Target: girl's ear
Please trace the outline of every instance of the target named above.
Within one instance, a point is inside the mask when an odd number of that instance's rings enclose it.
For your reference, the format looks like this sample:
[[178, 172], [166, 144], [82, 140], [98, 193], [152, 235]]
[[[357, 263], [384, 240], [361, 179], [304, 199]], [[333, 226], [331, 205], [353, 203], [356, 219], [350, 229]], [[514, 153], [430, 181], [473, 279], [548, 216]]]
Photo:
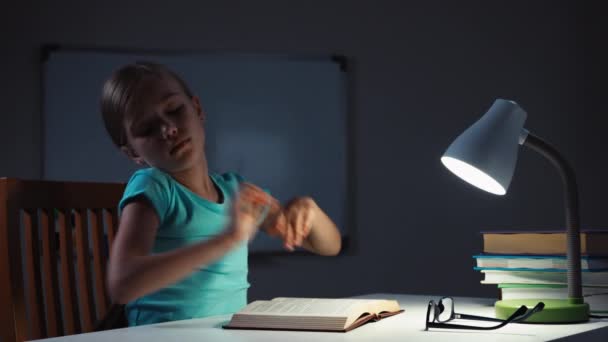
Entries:
[[137, 164], [140, 165], [145, 165], [145, 161], [139, 156], [137, 154], [133, 149], [128, 146], [121, 146], [120, 148], [123, 153], [124, 153], [132, 160]]
[[197, 96], [193, 96], [192, 98], [192, 102], [197, 113], [197, 114], [203, 123], [204, 123], [206, 118], [206, 114], [202, 107], [200, 100], [201, 99]]

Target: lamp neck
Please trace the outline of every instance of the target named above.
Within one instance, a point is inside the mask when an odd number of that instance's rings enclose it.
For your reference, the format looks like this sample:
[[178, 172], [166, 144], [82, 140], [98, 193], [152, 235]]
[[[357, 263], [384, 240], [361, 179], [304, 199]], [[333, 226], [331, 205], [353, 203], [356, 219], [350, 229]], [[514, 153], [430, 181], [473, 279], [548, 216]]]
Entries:
[[579, 209], [577, 185], [574, 170], [561, 154], [552, 146], [540, 138], [528, 132], [523, 145], [539, 153], [545, 157], [558, 169], [564, 188], [564, 198], [566, 225], [567, 243], [567, 256], [568, 268], [567, 273], [569, 298], [582, 298], [581, 264], [580, 261], [580, 224]]

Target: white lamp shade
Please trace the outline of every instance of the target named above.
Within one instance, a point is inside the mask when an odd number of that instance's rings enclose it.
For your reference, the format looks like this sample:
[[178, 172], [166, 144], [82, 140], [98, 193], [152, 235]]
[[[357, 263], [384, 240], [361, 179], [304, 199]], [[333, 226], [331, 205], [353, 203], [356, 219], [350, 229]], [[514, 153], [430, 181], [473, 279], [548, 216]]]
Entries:
[[454, 140], [441, 158], [442, 163], [452, 172], [464, 180], [477, 187], [494, 194], [504, 195], [509, 187], [516, 164], [520, 137], [527, 114], [518, 104], [513, 101], [501, 99], [497, 99], [486, 114]]

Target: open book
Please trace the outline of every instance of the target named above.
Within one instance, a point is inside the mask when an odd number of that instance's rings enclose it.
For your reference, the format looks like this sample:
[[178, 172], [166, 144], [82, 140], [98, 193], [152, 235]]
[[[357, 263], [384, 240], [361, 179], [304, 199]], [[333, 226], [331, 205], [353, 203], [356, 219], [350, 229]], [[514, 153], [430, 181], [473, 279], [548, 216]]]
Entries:
[[403, 312], [396, 300], [371, 299], [335, 299], [313, 298], [292, 298], [280, 297], [267, 301], [254, 301], [238, 312], [234, 314], [231, 320], [224, 328], [239, 329], [264, 329], [297, 330], [330, 331], [345, 332], [353, 329], [369, 321], [374, 321]]

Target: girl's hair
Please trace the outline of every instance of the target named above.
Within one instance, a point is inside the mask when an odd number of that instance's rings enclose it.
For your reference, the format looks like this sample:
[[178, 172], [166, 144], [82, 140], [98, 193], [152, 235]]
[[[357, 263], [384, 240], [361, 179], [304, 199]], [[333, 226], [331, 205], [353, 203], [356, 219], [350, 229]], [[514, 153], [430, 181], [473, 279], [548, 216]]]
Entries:
[[164, 77], [170, 77], [177, 81], [186, 95], [191, 99], [193, 94], [183, 79], [164, 65], [152, 62], [144, 61], [138, 61], [134, 63], [125, 65], [114, 71], [110, 77], [104, 83], [100, 102], [101, 112], [106, 129], [115, 145], [119, 147], [127, 145], [127, 138], [124, 126], [125, 120], [131, 118], [134, 113], [133, 103], [139, 102], [136, 93], [143, 81], [152, 78], [150, 77], [161, 79]]

